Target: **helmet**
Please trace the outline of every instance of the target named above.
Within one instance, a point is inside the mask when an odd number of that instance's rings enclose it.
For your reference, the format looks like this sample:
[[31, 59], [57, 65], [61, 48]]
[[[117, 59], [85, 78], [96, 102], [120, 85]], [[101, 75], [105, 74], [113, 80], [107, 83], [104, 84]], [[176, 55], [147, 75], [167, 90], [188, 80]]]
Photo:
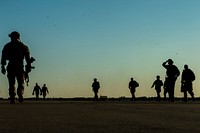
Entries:
[[172, 59], [168, 59], [168, 61], [171, 65], [172, 64], [174, 63]]
[[15, 31], [11, 32], [8, 36], [11, 38], [18, 38], [19, 40], [20, 36], [19, 32]]

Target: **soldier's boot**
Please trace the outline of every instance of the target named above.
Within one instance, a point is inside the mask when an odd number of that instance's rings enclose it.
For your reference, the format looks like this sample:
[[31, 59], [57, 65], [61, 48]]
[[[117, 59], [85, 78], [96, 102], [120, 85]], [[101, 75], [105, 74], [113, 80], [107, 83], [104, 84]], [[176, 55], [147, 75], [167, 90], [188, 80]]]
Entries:
[[189, 91], [190, 96], [191, 94], [192, 100], [193, 101], [195, 101], [194, 95], [193, 91]]
[[187, 102], [187, 91], [184, 91], [184, 93], [183, 102]]
[[9, 92], [10, 98], [10, 104], [15, 104], [15, 94], [16, 96], [15, 92], [10, 92], [12, 91]]
[[195, 94], [191, 95], [192, 99], [192, 101], [195, 101], [194, 95]]
[[23, 101], [23, 97], [24, 96], [20, 95], [18, 100], [21, 104]]
[[10, 97], [10, 104], [15, 104], [15, 97], [11, 96], [13, 97]]
[[21, 104], [23, 101], [23, 95], [24, 87], [19, 85], [18, 89], [17, 90], [18, 100]]

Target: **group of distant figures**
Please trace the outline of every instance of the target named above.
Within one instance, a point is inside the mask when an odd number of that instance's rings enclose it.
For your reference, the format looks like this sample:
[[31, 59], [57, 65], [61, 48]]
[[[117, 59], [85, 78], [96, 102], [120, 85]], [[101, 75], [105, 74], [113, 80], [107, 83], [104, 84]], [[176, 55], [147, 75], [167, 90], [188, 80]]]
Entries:
[[[159, 101], [161, 101], [161, 97], [160, 95], [162, 85], [164, 89], [164, 96], [163, 100], [165, 101], [168, 99], [166, 98], [167, 92], [169, 96], [168, 101], [173, 102], [174, 102], [174, 93], [175, 83], [178, 77], [179, 75], [180, 77], [180, 72], [178, 68], [172, 63], [174, 63], [172, 59], [168, 59], [167, 61], [162, 64], [162, 65], [166, 70], [166, 75], [164, 83], [160, 79], [160, 75], [156, 76], [156, 80], [153, 83], [151, 87], [152, 89], [154, 86], [157, 94], [156, 100]], [[188, 68], [188, 65], [184, 65], [184, 69], [182, 73], [181, 80], [181, 92], [185, 93], [184, 94], [183, 101], [186, 102], [188, 101], [187, 94], [188, 93], [190, 94], [193, 101], [195, 100], [194, 97], [193, 88], [193, 84], [192, 84], [195, 79], [195, 75], [193, 71], [192, 70]], [[130, 92], [132, 96], [131, 101], [136, 101], [135, 92], [136, 92], [136, 88], [139, 87], [139, 83], [132, 78], [131, 79], [130, 83], [129, 81], [129, 86]], [[92, 86], [94, 94], [94, 100], [97, 100], [98, 102], [98, 96], [97, 94], [100, 87], [100, 83], [98, 82], [96, 78], [95, 78], [93, 83]]]
[[33, 90], [32, 95], [36, 94], [34, 95], [36, 95], [36, 100], [39, 100], [39, 95], [43, 95], [43, 100], [46, 100], [46, 95], [49, 94], [48, 88], [47, 88], [45, 83], [42, 88], [38, 85], [38, 84], [37, 82]]

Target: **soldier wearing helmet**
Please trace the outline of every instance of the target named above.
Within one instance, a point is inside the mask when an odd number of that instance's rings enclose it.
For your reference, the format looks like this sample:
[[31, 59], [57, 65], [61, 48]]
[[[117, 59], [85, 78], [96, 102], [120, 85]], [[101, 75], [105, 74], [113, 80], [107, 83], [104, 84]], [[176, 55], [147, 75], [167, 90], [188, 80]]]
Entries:
[[187, 91], [191, 96], [193, 101], [196, 99], [194, 99], [193, 84], [194, 79], [195, 81], [195, 76], [194, 72], [190, 69], [189, 70], [188, 65], [184, 65], [184, 69], [182, 73], [181, 80], [181, 92], [185, 93], [184, 94], [184, 96], [183, 101], [186, 102], [187, 102]]
[[160, 101], [161, 99], [160, 94], [161, 90], [161, 86], [163, 86], [163, 83], [161, 79], [160, 81], [160, 76], [159, 75], [155, 77], [158, 78], [154, 81], [151, 87], [152, 89], [155, 85], [155, 89], [157, 94], [157, 99], [155, 100]]
[[132, 96], [131, 101], [136, 101], [135, 92], [136, 92], [136, 88], [139, 87], [139, 83], [132, 78], [131, 79], [131, 80], [128, 85], [128, 87], [130, 90]]
[[[31, 72], [31, 68], [30, 55], [29, 48], [24, 44], [20, 41], [20, 34], [16, 31], [14, 31], [8, 35], [10, 37], [11, 41], [7, 43], [4, 47], [2, 51], [1, 66], [1, 72], [5, 75], [7, 70], [7, 74], [9, 85], [9, 91], [10, 99], [10, 103], [15, 103], [15, 98], [16, 94], [15, 85], [16, 79], [18, 84], [17, 90], [17, 93], [19, 102], [23, 102], [24, 83], [24, 58], [26, 62], [28, 67], [28, 69], [29, 67]], [[7, 68], [4, 67], [7, 65]], [[8, 61], [8, 65], [7, 63]]]
[[166, 70], [165, 86], [165, 88], [169, 95], [169, 100], [172, 102], [174, 102], [174, 91], [175, 83], [177, 78], [180, 74], [180, 72], [176, 66], [172, 64], [174, 63], [172, 59], [168, 59], [167, 61], [162, 64], [162, 65]]

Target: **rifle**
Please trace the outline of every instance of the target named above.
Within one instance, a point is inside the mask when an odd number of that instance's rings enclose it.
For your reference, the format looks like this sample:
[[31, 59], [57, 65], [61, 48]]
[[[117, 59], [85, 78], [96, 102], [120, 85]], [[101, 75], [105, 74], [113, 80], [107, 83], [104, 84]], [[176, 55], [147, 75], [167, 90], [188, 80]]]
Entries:
[[[35, 69], [35, 67], [34, 66], [30, 66], [26, 65], [25, 68], [25, 81], [28, 87], [29, 79], [29, 74], [31, 71], [31, 69]], [[30, 63], [32, 63], [36, 60], [32, 57], [31, 56]]]

